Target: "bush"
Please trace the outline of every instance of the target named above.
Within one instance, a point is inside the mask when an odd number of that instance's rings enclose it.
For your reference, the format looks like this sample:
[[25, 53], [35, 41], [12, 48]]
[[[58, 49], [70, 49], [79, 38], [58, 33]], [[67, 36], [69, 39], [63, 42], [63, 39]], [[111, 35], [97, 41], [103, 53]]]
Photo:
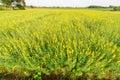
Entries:
[[31, 5], [30, 8], [35, 8], [35, 7]]
[[25, 10], [25, 7], [19, 4], [17, 4], [16, 7], [21, 10]]
[[5, 10], [4, 6], [0, 6], [0, 10]]
[[92, 5], [87, 8], [106, 8], [104, 6], [100, 6]]
[[113, 10], [116, 11], [120, 11], [120, 6], [116, 6], [118, 7], [114, 7]]

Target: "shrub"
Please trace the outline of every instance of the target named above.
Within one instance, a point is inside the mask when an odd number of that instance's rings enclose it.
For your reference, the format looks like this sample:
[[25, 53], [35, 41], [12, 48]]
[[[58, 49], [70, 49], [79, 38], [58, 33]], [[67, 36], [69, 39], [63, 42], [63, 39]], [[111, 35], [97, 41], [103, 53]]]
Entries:
[[35, 7], [31, 5], [30, 8], [35, 8]]
[[16, 7], [21, 10], [25, 10], [25, 7], [19, 4], [17, 4]]
[[116, 11], [120, 11], [120, 6], [116, 6], [118, 7], [114, 7], [113, 10]]
[[87, 8], [106, 8], [104, 6], [100, 6], [92, 5]]
[[4, 6], [0, 6], [0, 10], [5, 10]]

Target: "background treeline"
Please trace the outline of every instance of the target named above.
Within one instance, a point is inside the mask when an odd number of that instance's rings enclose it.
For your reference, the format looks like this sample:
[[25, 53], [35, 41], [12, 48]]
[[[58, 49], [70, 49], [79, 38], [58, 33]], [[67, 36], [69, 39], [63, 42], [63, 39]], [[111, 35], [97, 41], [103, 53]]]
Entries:
[[112, 9], [115, 11], [120, 11], [120, 6], [117, 6]]
[[111, 8], [111, 10], [116, 11], [120, 11], [120, 6], [114, 6], [110, 5], [109, 7], [102, 6], [92, 5], [87, 7], [90, 8]]
[[27, 6], [27, 8], [60, 8], [67, 9], [65, 8], [70, 9], [74, 9], [72, 8], [81, 9], [87, 8], [90, 9], [102, 9], [116, 11], [120, 11], [120, 6], [113, 6], [111, 5], [107, 7], [105, 6], [103, 6], [91, 5], [87, 7], [62, 7], [56, 6], [50, 7], [44, 6], [40, 7], [34, 6], [30, 5], [32, 6]]
[[[47, 7], [45, 6], [39, 7], [31, 5], [30, 6], [26, 6], [26, 8], [50, 8], [55, 9], [53, 8], [58, 8], [67, 9], [65, 8], [70, 9], [77, 8], [75, 9], [79, 8], [78, 9], [84, 8], [93, 9], [99, 9], [97, 10], [102, 9], [114, 11], [120, 11], [120, 6], [113, 6], [111, 5], [107, 7], [103, 6], [91, 5], [87, 7], [57, 7], [59, 6]], [[4, 5], [0, 5], [0, 10], [8, 10], [9, 8]], [[20, 7], [18, 6], [17, 6], [18, 8]], [[20, 8], [21, 10], [21, 5]]]
[[90, 9], [102, 9], [114, 11], [120, 11], [120, 6], [113, 6], [111, 5], [107, 7], [105, 6], [103, 6], [91, 5], [87, 7], [61, 7], [57, 6], [49, 7], [44, 6], [40, 7], [34, 6], [30, 5], [32, 6], [25, 6], [28, 8], [52, 8], [52, 9], [56, 8], [69, 9], [74, 9], [72, 8], [81, 9], [87, 8]]

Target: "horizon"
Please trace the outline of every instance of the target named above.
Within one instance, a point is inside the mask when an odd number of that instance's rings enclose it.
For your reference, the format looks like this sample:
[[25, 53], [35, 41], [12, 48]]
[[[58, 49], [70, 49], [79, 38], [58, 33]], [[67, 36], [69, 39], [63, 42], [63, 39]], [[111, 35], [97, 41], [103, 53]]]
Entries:
[[120, 6], [120, 0], [115, 0], [117, 1], [113, 0], [104, 0], [106, 1], [102, 0], [80, 0], [82, 1], [76, 0], [43, 0], [45, 1], [41, 0], [24, 0], [26, 1], [26, 5], [30, 6], [33, 5], [31, 6], [44, 7], [87, 7], [93, 5], [99, 6], [103, 6], [107, 7], [111, 5], [114, 6]]

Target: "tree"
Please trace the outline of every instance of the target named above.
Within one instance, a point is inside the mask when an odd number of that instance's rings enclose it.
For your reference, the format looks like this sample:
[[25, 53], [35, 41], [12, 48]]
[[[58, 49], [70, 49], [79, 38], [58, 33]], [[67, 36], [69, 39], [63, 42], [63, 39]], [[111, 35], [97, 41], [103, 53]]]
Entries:
[[0, 1], [8, 7], [11, 7], [13, 2], [16, 1], [16, 2], [21, 4], [19, 5], [23, 5], [25, 8], [26, 5], [25, 0], [0, 0]]
[[22, 4], [25, 8], [26, 5], [25, 0], [13, 0], [15, 1]]
[[113, 10], [116, 11], [120, 11], [120, 6], [117, 6], [113, 7]]
[[15, 0], [2, 0], [0, 1], [8, 7], [10, 7], [12, 2]]

